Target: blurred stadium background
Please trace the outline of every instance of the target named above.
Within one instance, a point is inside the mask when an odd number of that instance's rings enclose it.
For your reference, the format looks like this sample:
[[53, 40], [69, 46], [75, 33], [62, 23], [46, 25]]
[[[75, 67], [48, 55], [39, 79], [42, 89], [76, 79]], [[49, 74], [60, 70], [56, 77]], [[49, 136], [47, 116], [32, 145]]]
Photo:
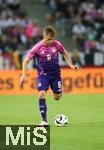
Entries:
[[[104, 1], [102, 0], [0, 0], [0, 124], [37, 124], [40, 120], [40, 116], [38, 110], [38, 98], [36, 94], [36, 75], [35, 71], [36, 65], [36, 59], [32, 60], [28, 67], [29, 71], [28, 83], [23, 88], [19, 89], [19, 84], [18, 79], [21, 71], [22, 62], [28, 50], [37, 42], [42, 39], [42, 30], [45, 25], [53, 25], [57, 31], [57, 38], [71, 54], [73, 62], [81, 68], [77, 73], [73, 72], [68, 69], [65, 61], [62, 56], [59, 56], [60, 64], [63, 69], [62, 70], [64, 94], [62, 100], [58, 103], [53, 101], [51, 95], [48, 95], [49, 121], [52, 126], [51, 129], [51, 150], [60, 150], [58, 149], [67, 150], [104, 150]], [[63, 113], [69, 117], [69, 125], [64, 128], [55, 128], [53, 118], [59, 113]], [[26, 95], [27, 93], [32, 95]]]
[[[21, 69], [21, 63], [24, 56], [27, 50], [29, 49], [37, 42], [42, 38], [42, 28], [46, 25], [50, 24], [55, 26], [57, 30], [57, 37], [72, 54], [73, 60], [75, 63], [82, 67], [91, 66], [96, 67], [104, 66], [104, 9], [103, 0], [58, 0], [30, 0], [32, 1], [24, 0], [1, 0], [0, 3], [0, 70], [4, 70], [9, 69], [11, 70], [16, 69]], [[60, 62], [62, 66], [67, 66], [63, 58], [60, 58]], [[36, 66], [35, 59], [29, 67], [30, 69]]]

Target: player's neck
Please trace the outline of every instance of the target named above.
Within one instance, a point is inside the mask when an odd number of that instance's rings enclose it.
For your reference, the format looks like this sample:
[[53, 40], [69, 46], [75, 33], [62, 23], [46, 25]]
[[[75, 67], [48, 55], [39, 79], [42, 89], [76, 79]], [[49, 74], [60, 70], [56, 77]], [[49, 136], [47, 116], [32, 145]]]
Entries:
[[48, 40], [43, 39], [43, 42], [47, 45], [48, 45], [52, 44], [54, 40], [46, 41]]

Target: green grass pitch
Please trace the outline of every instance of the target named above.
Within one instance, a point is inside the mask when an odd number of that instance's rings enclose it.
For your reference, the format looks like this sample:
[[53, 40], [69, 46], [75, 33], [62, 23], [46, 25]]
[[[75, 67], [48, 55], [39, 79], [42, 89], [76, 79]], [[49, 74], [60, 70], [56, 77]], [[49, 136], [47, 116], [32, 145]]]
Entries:
[[[48, 96], [47, 98], [48, 112], [48, 120], [51, 126], [51, 150], [104, 150], [104, 94], [100, 95], [75, 95], [65, 94], [67, 95], [63, 95], [62, 99], [58, 102], [53, 100], [53, 96]], [[41, 119], [41, 117], [38, 108], [38, 98], [35, 96], [0, 96], [0, 124], [36, 124], [40, 123]], [[54, 117], [60, 113], [64, 114], [69, 117], [69, 122], [68, 126], [64, 127], [56, 127], [54, 124]]]

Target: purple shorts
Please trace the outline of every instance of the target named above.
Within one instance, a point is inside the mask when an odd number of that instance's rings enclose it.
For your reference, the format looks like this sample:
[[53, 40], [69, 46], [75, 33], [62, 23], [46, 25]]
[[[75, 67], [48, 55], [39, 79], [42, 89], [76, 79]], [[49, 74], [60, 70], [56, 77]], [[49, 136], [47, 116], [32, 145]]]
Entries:
[[62, 84], [61, 77], [59, 76], [54, 77], [56, 78], [50, 79], [46, 76], [45, 75], [41, 77], [38, 77], [38, 83], [37, 81], [38, 86], [38, 90], [41, 91], [42, 90], [47, 91], [49, 89], [49, 85], [50, 86], [53, 92], [53, 93], [58, 94], [62, 93]]

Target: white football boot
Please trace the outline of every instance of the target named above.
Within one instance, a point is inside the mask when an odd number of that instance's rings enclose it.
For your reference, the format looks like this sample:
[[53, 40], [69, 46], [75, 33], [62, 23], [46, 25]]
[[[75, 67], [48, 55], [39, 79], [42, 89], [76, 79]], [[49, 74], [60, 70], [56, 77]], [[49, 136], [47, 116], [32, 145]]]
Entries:
[[42, 127], [47, 127], [48, 125], [48, 123], [44, 121], [43, 121], [37, 126]]

